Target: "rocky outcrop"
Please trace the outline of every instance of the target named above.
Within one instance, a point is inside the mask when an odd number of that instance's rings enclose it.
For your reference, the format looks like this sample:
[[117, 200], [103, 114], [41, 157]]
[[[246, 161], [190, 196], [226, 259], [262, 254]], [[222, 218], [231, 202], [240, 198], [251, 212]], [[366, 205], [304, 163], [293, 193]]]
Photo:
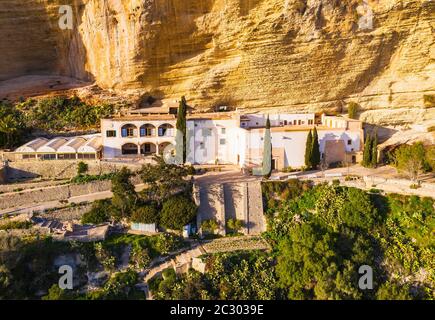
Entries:
[[[364, 110], [363, 119], [376, 122], [391, 114], [388, 123], [424, 120], [435, 116], [433, 109], [424, 106], [423, 95], [435, 95], [435, 51], [433, 31], [435, 19], [435, 2], [424, 0], [235, 0], [2, 0], [0, 4], [0, 48], [2, 52], [0, 67], [0, 80], [31, 74], [56, 74], [96, 82], [102, 89], [139, 90], [163, 99], [173, 99], [185, 94], [192, 104], [199, 108], [205, 108], [217, 104], [229, 104], [244, 108], [304, 111], [341, 110], [350, 99], [360, 103]], [[74, 30], [61, 30], [58, 26], [59, 4], [71, 4], [74, 10]]]

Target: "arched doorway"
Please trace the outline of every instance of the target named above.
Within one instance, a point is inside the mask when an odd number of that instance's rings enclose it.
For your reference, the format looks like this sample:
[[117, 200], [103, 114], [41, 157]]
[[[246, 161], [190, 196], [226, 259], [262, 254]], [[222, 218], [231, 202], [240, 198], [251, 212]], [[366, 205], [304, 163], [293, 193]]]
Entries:
[[156, 154], [157, 148], [155, 144], [153, 143], [145, 143], [143, 144], [142, 144], [140, 149], [142, 155], [149, 156]]
[[127, 143], [122, 146], [122, 155], [137, 155], [138, 153], [138, 146], [135, 144], [131, 143]]

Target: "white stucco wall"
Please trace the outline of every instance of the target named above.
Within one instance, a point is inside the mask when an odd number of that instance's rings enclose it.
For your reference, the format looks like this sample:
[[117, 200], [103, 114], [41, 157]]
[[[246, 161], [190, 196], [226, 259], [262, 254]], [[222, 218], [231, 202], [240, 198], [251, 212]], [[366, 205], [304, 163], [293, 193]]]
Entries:
[[[305, 149], [307, 137], [309, 131], [296, 131], [280, 132], [272, 131], [272, 148], [284, 148], [285, 160], [285, 167], [289, 166], [297, 168], [303, 166], [305, 162]], [[319, 142], [319, 148], [321, 153], [324, 153], [325, 147], [325, 142], [329, 140], [345, 140], [346, 152], [356, 151], [360, 151], [360, 133], [356, 132], [336, 130], [318, 130]], [[254, 129], [249, 131], [249, 136], [247, 142], [250, 149], [262, 149], [264, 144], [263, 140], [264, 130], [258, 130]], [[260, 155], [251, 159], [254, 163], [261, 164], [262, 159]], [[351, 144], [349, 146], [347, 141], [350, 140]]]
[[[148, 121], [144, 120], [130, 121], [113, 121], [109, 119], [103, 119], [101, 125], [103, 144], [103, 154], [105, 159], [112, 159], [118, 157], [122, 157], [122, 146], [128, 143], [131, 143], [139, 146], [148, 143], [152, 143], [158, 146], [159, 145], [165, 142], [173, 143], [175, 140], [175, 130], [173, 130], [173, 136], [165, 137], [161, 137], [157, 136], [158, 132], [158, 127], [165, 124], [170, 124], [175, 127], [176, 123], [174, 120], [168, 120]], [[149, 137], [140, 137], [140, 127], [145, 124], [150, 124], [154, 125], [156, 129], [153, 136]], [[122, 137], [121, 130], [122, 126], [129, 124], [137, 126], [134, 137]], [[107, 137], [106, 131], [111, 130], [116, 131], [116, 137]]]

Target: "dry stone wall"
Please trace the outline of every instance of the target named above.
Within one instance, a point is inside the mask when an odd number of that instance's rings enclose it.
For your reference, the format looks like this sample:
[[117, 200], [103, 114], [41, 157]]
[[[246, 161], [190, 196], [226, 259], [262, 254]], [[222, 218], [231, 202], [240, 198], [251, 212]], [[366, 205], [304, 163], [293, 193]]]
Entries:
[[[80, 161], [64, 161], [60, 160], [50, 161], [36, 161], [25, 161], [9, 162], [7, 170], [7, 176], [9, 181], [29, 179], [39, 178], [48, 179], [68, 179], [77, 175], [77, 166]], [[97, 161], [83, 161], [88, 164], [89, 169], [88, 174], [95, 175], [103, 174], [113, 172], [120, 169], [124, 166], [136, 171], [141, 166], [130, 164], [124, 164], [112, 163]]]
[[19, 206], [45, 202], [67, 200], [68, 198], [88, 194], [101, 192], [110, 190], [111, 186], [111, 181], [98, 181], [80, 185], [64, 185], [51, 187], [40, 189], [9, 193], [0, 195], [0, 209], [5, 209]]

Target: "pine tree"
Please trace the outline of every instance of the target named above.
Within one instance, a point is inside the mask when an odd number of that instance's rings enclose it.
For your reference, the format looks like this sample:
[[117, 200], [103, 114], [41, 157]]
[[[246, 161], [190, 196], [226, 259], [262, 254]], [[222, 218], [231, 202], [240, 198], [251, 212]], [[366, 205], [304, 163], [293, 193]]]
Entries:
[[320, 148], [318, 138], [317, 128], [315, 126], [314, 128], [313, 139], [313, 143], [311, 155], [311, 164], [313, 169], [316, 169], [319, 165], [321, 160], [320, 157]]
[[263, 175], [266, 176], [270, 176], [270, 175], [272, 171], [272, 154], [271, 133], [271, 129], [270, 131], [271, 126], [269, 116], [267, 119], [264, 139], [263, 160]]
[[305, 165], [306, 169], [311, 169], [312, 167], [312, 162], [311, 164], [312, 158], [313, 140], [312, 131], [310, 130], [308, 135], [306, 143], [305, 156]]
[[371, 136], [369, 133], [366, 138], [363, 154], [363, 159], [362, 164], [364, 167], [368, 167], [371, 165], [372, 151], [372, 141]]
[[183, 156], [182, 158], [182, 162], [185, 163], [186, 162], [187, 154], [187, 137], [186, 139], [187, 131], [186, 121], [187, 111], [187, 104], [184, 95], [181, 99], [178, 110], [176, 126], [177, 131], [181, 132], [182, 137], [183, 138], [179, 139], [181, 144], [182, 144], [182, 150], [177, 148], [177, 152], [182, 152]]
[[377, 149], [378, 143], [378, 138], [377, 129], [375, 129], [375, 131], [373, 135], [373, 139], [371, 145], [371, 166], [375, 168], [377, 167], [378, 159], [378, 153]]

